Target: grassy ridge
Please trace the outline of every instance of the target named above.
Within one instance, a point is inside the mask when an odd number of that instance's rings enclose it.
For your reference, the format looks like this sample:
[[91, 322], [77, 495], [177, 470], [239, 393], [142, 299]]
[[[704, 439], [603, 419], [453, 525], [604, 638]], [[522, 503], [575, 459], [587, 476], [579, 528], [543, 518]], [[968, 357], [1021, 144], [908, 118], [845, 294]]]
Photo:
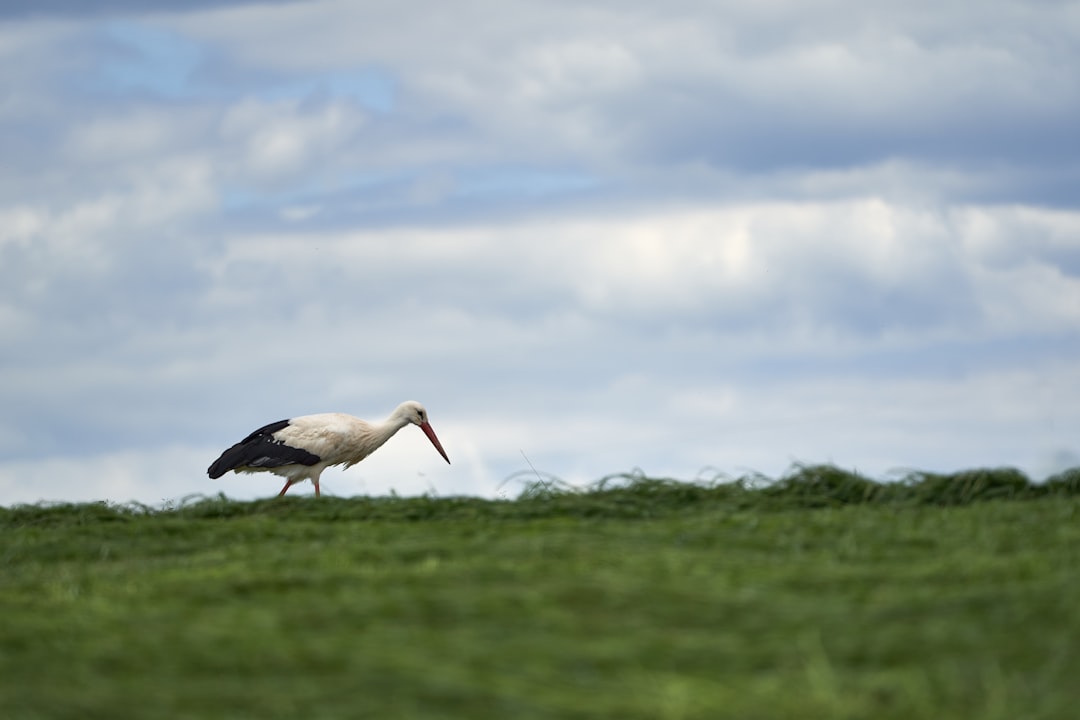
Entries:
[[327, 498], [317, 505], [289, 504], [296, 497], [248, 502], [235, 502], [222, 495], [212, 498], [200, 497], [159, 508], [133, 503], [127, 505], [103, 503], [21, 505], [9, 508], [0, 507], [0, 528], [34, 524], [61, 524], [128, 520], [147, 515], [193, 519], [259, 514], [317, 517], [322, 520], [366, 519], [407, 520], [495, 517], [526, 519], [556, 515], [633, 518], [656, 516], [686, 507], [697, 508], [703, 503], [721, 502], [727, 507], [770, 509], [816, 508], [863, 504], [933, 506], [963, 505], [988, 500], [1023, 500], [1080, 496], [1080, 467], [1067, 470], [1036, 483], [1014, 468], [973, 469], [945, 475], [916, 471], [887, 482], [876, 481], [858, 473], [829, 465], [794, 466], [788, 474], [774, 480], [760, 474], [733, 478], [721, 475], [706, 481], [686, 482], [634, 473], [611, 474], [587, 488], [574, 488], [553, 477], [529, 482], [515, 501], [462, 497], [381, 497]]
[[948, 476], [915, 474], [881, 484], [830, 466], [799, 467], [773, 483], [752, 476], [732, 482], [686, 483], [633, 476], [613, 476], [584, 491], [538, 481], [516, 500], [493, 501], [470, 498], [288, 498], [246, 503], [213, 497], [166, 508], [93, 504], [0, 508], [0, 715], [15, 718], [217, 717], [814, 718], [1068, 718], [1080, 700], [1080, 609], [1080, 469], [1035, 484], [1013, 470], [979, 470]]

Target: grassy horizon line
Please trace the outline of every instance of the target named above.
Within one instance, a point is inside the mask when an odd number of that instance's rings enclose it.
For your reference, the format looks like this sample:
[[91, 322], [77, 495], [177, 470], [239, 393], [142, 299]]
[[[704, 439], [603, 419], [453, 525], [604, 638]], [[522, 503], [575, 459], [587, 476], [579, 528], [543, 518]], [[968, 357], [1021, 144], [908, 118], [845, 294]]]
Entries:
[[1080, 496], [1080, 467], [1068, 469], [1036, 482], [1016, 468], [979, 468], [949, 473], [912, 471], [879, 480], [830, 464], [796, 465], [776, 479], [757, 473], [734, 477], [724, 474], [690, 480], [650, 476], [639, 470], [608, 475], [586, 486], [574, 486], [552, 476], [525, 470], [509, 476], [505, 482], [533, 474], [538, 479], [526, 482], [517, 498], [492, 499], [473, 496], [423, 496], [285, 497], [242, 501], [229, 499], [223, 492], [215, 496], [193, 495], [157, 507], [135, 502], [37, 503], [0, 507], [0, 526], [118, 520], [152, 515], [185, 518], [206, 518], [272, 514], [324, 516], [335, 519], [397, 519], [408, 520], [470, 516], [531, 518], [553, 516], [651, 517], [705, 503], [719, 503], [739, 509], [805, 509], [857, 505], [957, 506], [992, 500], [1020, 500]]

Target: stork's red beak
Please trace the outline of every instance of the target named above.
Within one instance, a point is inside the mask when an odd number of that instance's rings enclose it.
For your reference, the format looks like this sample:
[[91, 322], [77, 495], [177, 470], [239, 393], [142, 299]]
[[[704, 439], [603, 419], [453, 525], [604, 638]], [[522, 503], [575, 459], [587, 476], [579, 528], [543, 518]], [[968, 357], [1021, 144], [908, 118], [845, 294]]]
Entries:
[[435, 447], [440, 454], [446, 461], [449, 465], [450, 462], [448, 457], [430, 424], [425, 421], [420, 427]]

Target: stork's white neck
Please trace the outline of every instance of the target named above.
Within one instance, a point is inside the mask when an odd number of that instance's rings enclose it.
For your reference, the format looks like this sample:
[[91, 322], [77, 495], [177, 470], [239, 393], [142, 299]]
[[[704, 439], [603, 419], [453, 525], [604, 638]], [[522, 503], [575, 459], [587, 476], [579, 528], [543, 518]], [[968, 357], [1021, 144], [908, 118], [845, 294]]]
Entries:
[[399, 406], [386, 420], [372, 424], [372, 435], [377, 441], [378, 445], [382, 445], [401, 429], [410, 423], [407, 411], [403, 406]]
[[391, 417], [381, 422], [373, 423], [371, 429], [371, 437], [375, 440], [376, 446], [380, 446], [392, 437], [399, 430], [407, 424], [407, 421], [395, 417]]

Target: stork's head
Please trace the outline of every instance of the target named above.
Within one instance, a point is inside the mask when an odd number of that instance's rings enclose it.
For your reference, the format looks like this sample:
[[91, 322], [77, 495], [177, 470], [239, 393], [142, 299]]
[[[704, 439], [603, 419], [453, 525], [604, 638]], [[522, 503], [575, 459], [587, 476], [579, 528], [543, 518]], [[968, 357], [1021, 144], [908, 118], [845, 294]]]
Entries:
[[419, 402], [413, 401], [406, 401], [397, 408], [394, 414], [406, 422], [418, 425], [448, 464], [450, 463], [447, 455], [429, 423], [426, 409]]
[[427, 422], [427, 412], [423, 405], [415, 401], [407, 401], [399, 405], [394, 414], [406, 422], [421, 426]]

